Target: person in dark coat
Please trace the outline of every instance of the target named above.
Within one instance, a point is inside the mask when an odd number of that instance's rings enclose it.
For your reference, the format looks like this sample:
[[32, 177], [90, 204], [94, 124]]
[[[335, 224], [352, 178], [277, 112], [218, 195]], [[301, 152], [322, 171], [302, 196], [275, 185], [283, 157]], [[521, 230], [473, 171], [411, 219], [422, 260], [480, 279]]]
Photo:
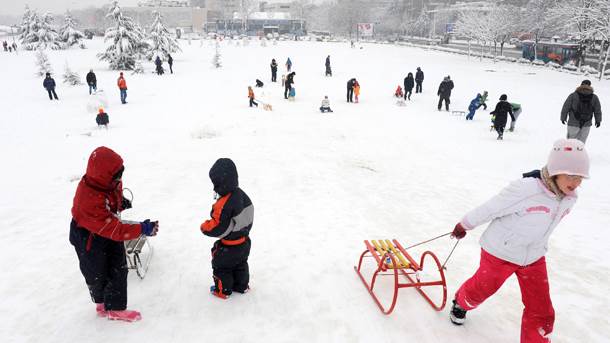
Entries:
[[135, 321], [142, 319], [138, 311], [127, 310], [127, 274], [126, 255], [124, 241], [135, 239], [141, 235], [156, 236], [159, 222], [147, 220], [136, 222], [121, 220], [119, 215], [122, 211], [131, 207], [131, 201], [123, 197], [122, 177], [124, 169], [122, 158], [112, 150], [103, 146], [95, 149], [89, 157], [86, 173], [79, 182], [73, 201], [69, 240], [74, 247], [79, 261], [81, 271], [84, 277], [92, 299], [96, 305], [96, 315], [114, 320]]
[[331, 64], [330, 59], [330, 55], [328, 55], [325, 62], [325, 76], [332, 76]]
[[354, 77], [347, 82], [347, 102], [353, 102], [354, 86], [356, 82], [356, 80]]
[[158, 75], [162, 75], [164, 72], [164, 70], [162, 66], [162, 61], [158, 55], [155, 60], [156, 70], [156, 71]]
[[92, 69], [87, 73], [86, 77], [86, 81], [89, 87], [89, 92], [90, 96], [92, 94], [92, 90], [95, 91], [97, 91], [97, 83], [96, 76]]
[[170, 69], [170, 73], [173, 74], [173, 58], [169, 53], [168, 56], [168, 64]]
[[438, 108], [439, 112], [441, 110], [443, 101], [445, 102], [445, 107], [448, 112], [449, 110], [450, 98], [452, 89], [454, 88], [454, 84], [452, 80], [451, 81], [450, 76], [446, 76], [439, 86], [437, 93], [439, 97]]
[[284, 83], [285, 84], [285, 88], [284, 95], [285, 99], [288, 99], [288, 96], [292, 88], [292, 86], [294, 83], [294, 76], [297, 74], [294, 72], [292, 72], [287, 75], [286, 80]]
[[422, 91], [422, 85], [424, 78], [424, 74], [422, 70], [418, 66], [415, 77], [416, 87], [416, 93], [421, 93]]
[[594, 93], [590, 80], [584, 80], [576, 90], [568, 96], [562, 108], [560, 117], [562, 124], [566, 125], [566, 120], [568, 125], [567, 134], [567, 138], [574, 138], [586, 143], [587, 138], [594, 119], [596, 128], [600, 127], [602, 118], [601, 104], [598, 97]]
[[404, 100], [410, 100], [411, 94], [412, 94], [412, 90], [414, 87], [414, 80], [413, 75], [410, 71], [407, 76], [404, 80]]
[[507, 100], [507, 94], [502, 94], [499, 101], [494, 109], [495, 110], [489, 113], [494, 116], [493, 123], [494, 127], [498, 134], [497, 140], [503, 140], [503, 135], [508, 118], [509, 113], [512, 121], [516, 121], [515, 120], [513, 113], [511, 104]]
[[56, 84], [54, 79], [51, 77], [50, 73], [47, 72], [45, 78], [43, 82], [43, 87], [47, 90], [48, 94], [50, 100], [53, 100], [53, 96], [58, 101], [58, 97], [55, 91]]
[[214, 190], [217, 194], [218, 198], [211, 211], [211, 219], [207, 220], [201, 224], [200, 229], [204, 235], [217, 238], [211, 250], [212, 254], [213, 284], [210, 288], [210, 292], [219, 298], [226, 299], [234, 292], [245, 293], [249, 290], [249, 270], [248, 261], [251, 245], [249, 234], [253, 224], [254, 210], [252, 202], [248, 196], [238, 185], [238, 174], [234, 162], [227, 158], [219, 158], [209, 171], [209, 176], [214, 186]]
[[276, 82], [277, 80], [277, 71], [278, 65], [275, 59], [272, 59], [270, 66], [271, 68], [271, 80], [272, 82]]
[[261, 88], [265, 85], [264, 84], [261, 80], [257, 79], [255, 81], [256, 87]]

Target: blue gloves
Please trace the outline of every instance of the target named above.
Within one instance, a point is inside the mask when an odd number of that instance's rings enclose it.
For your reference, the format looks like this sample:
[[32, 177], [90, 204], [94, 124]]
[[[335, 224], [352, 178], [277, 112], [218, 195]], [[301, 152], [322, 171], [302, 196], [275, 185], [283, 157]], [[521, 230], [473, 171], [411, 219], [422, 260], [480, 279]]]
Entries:
[[140, 223], [142, 233], [147, 236], [154, 236], [157, 234], [158, 230], [158, 221], [154, 221], [152, 222], [148, 219], [146, 219], [146, 220]]

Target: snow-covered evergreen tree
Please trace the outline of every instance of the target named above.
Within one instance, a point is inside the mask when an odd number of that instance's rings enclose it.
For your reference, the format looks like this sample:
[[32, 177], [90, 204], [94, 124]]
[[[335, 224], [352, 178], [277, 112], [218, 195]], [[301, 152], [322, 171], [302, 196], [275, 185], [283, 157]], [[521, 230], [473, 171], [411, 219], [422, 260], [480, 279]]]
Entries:
[[104, 41], [112, 43], [107, 48], [105, 52], [98, 54], [98, 58], [104, 61], [108, 61], [111, 69], [118, 70], [130, 70], [134, 69], [136, 61], [144, 55], [145, 49], [148, 46], [144, 39], [144, 35], [140, 27], [130, 17], [123, 15], [117, 1], [115, 0], [111, 6], [106, 17], [115, 20], [116, 24], [106, 30]]
[[157, 11], [153, 11], [153, 21], [149, 31], [149, 38], [151, 42], [150, 50], [147, 57], [151, 59], [156, 56], [160, 56], [163, 60], [167, 60], [167, 55], [181, 50], [176, 39], [173, 37], [164, 25], [162, 21], [162, 17], [161, 13]]
[[20, 25], [19, 34], [18, 39], [23, 43], [25, 43], [25, 38], [29, 35], [30, 31], [30, 26], [32, 19], [32, 11], [30, 10], [28, 5], [26, 5], [25, 8], [21, 24]]
[[37, 75], [43, 77], [47, 72], [52, 73], [53, 71], [49, 60], [47, 55], [46, 55], [42, 49], [40, 49], [36, 54], [36, 63], [38, 68]]
[[37, 15], [34, 11], [30, 25], [30, 31], [24, 42], [24, 46], [29, 50], [50, 48], [56, 50], [61, 48], [59, 37], [59, 35], [52, 25], [53, 19], [52, 14], [48, 12], [41, 16]]
[[68, 10], [65, 15], [64, 24], [61, 29], [60, 34], [61, 39], [64, 43], [65, 47], [68, 48], [74, 46], [74, 45], [81, 46], [81, 41], [84, 37], [84, 34], [80, 31], [76, 29], [76, 25], [75, 21]]
[[70, 85], [81, 85], [82, 83], [81, 79], [78, 73], [72, 71], [68, 65], [67, 63], [66, 63], [63, 76], [63, 82]]
[[215, 68], [220, 68], [222, 67], [221, 56], [219, 48], [219, 43], [220, 42], [216, 41], [215, 54], [213, 58], [212, 62]]
[[142, 74], [146, 71], [145, 70], [141, 62], [142, 61], [136, 61], [135, 65], [132, 71], [132, 75], [138, 74]]

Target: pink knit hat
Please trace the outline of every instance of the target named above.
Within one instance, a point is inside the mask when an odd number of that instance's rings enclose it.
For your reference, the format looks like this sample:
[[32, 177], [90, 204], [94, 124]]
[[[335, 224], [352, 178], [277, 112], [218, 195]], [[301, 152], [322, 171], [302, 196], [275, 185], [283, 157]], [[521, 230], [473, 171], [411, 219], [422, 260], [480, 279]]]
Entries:
[[558, 174], [577, 175], [585, 178], [589, 178], [589, 158], [585, 148], [584, 143], [576, 139], [560, 139], [555, 142], [549, 156], [547, 164], [547, 169], [550, 176], [560, 175]]

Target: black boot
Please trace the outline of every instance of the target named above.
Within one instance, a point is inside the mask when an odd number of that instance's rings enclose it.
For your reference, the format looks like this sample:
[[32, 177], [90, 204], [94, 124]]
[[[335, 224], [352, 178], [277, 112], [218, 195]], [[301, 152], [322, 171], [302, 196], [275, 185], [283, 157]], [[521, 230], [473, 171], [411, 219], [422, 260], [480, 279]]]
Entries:
[[453, 301], [453, 305], [450, 312], [450, 319], [453, 324], [458, 325], [462, 325], [464, 324], [467, 311], [461, 308], [457, 303], [455, 299]]

